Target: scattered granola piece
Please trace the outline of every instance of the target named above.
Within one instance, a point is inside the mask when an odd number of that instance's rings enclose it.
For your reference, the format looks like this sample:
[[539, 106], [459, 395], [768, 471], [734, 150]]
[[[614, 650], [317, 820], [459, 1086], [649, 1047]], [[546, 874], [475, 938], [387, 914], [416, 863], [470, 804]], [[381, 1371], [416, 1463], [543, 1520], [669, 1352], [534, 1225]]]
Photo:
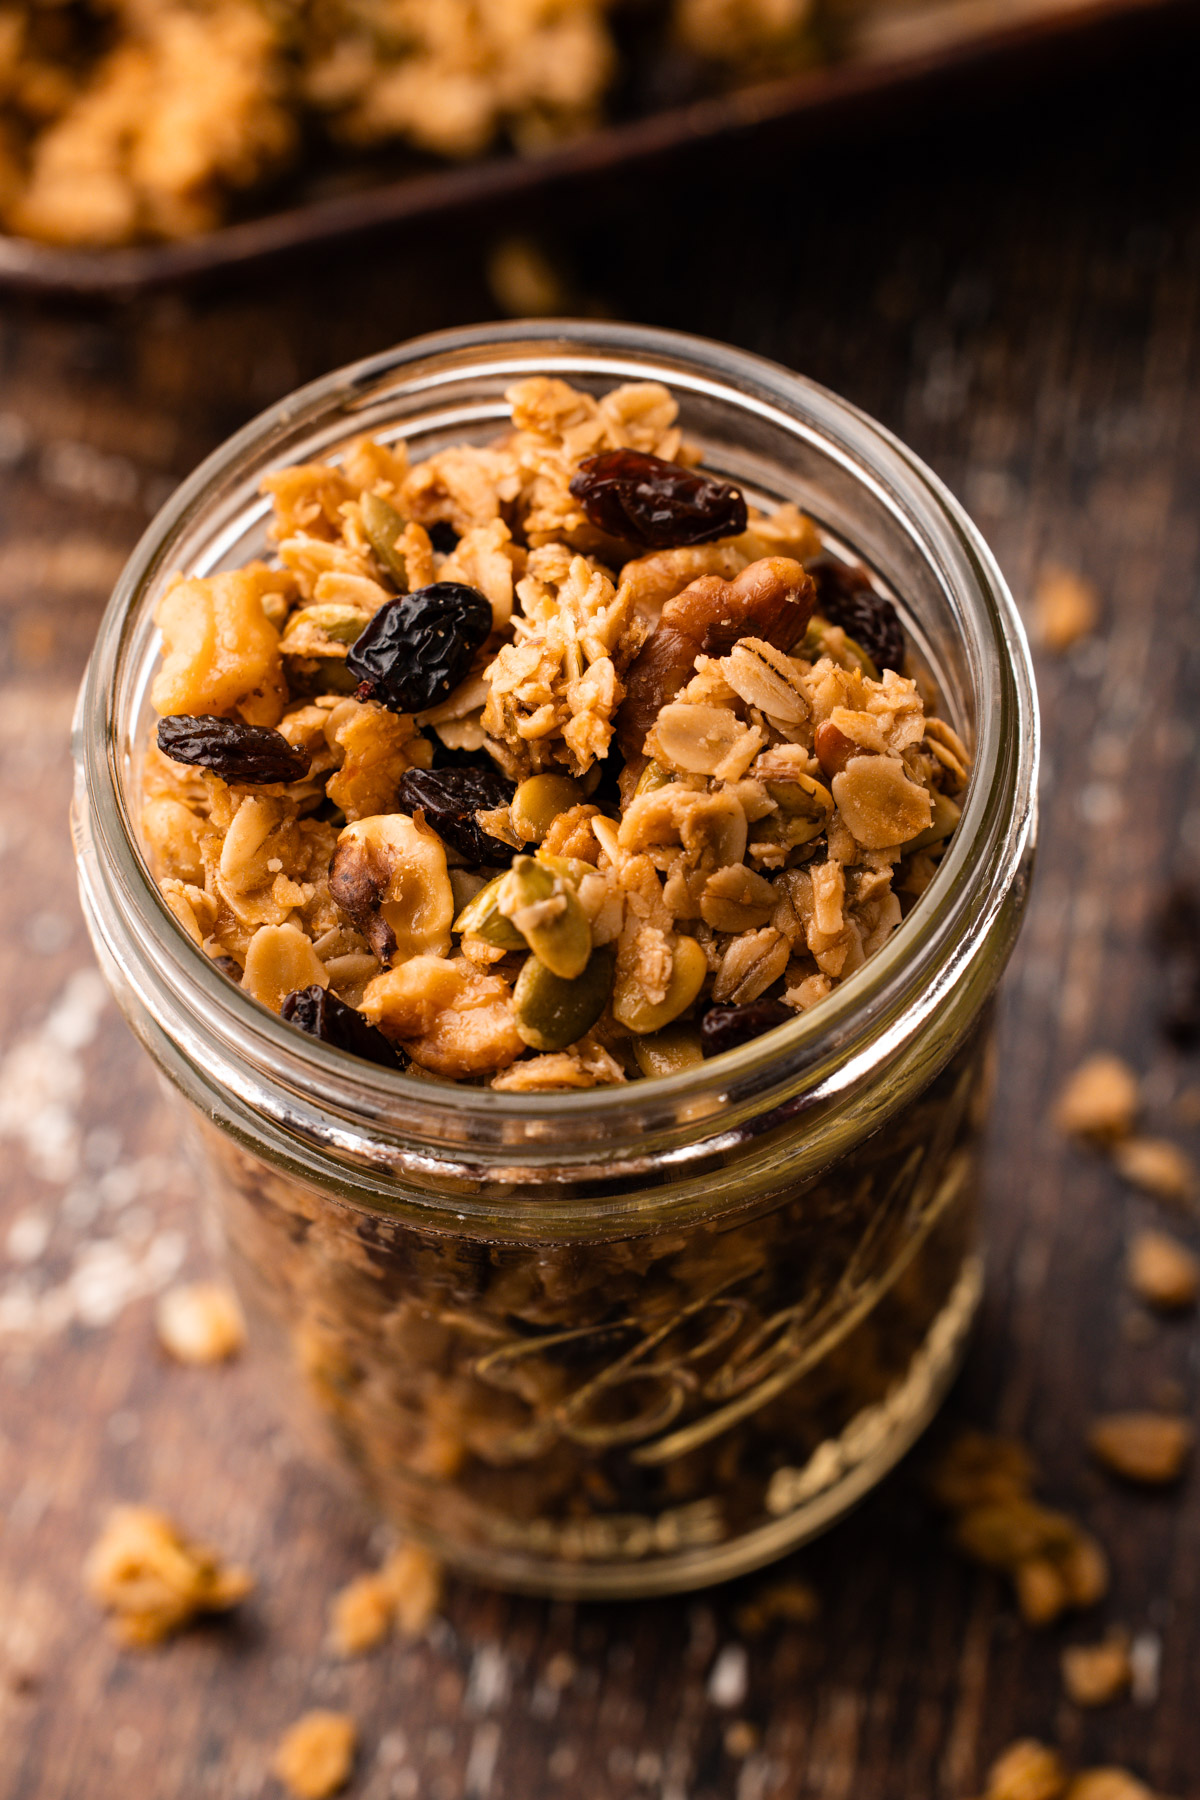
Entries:
[[759, 1744], [761, 1735], [757, 1727], [750, 1720], [738, 1719], [729, 1724], [724, 1733], [723, 1742], [725, 1751], [731, 1758], [740, 1760], [752, 1754]]
[[737, 1609], [734, 1615], [734, 1624], [743, 1636], [758, 1637], [773, 1623], [812, 1624], [820, 1617], [820, 1599], [815, 1589], [801, 1579], [771, 1583], [764, 1587], [751, 1599]]
[[1188, 1309], [1195, 1305], [1200, 1288], [1200, 1259], [1170, 1234], [1154, 1230], [1145, 1230], [1137, 1233], [1130, 1241], [1127, 1264], [1129, 1281], [1136, 1294], [1150, 1306], [1160, 1311], [1173, 1312]]
[[1096, 1707], [1106, 1705], [1127, 1691], [1132, 1679], [1128, 1639], [1124, 1633], [1115, 1633], [1096, 1644], [1065, 1647], [1060, 1658], [1064, 1685], [1069, 1698], [1080, 1707]]
[[131, 1647], [150, 1647], [183, 1628], [199, 1613], [226, 1611], [248, 1596], [254, 1580], [246, 1570], [224, 1564], [217, 1552], [185, 1539], [166, 1516], [147, 1507], [123, 1506], [115, 1508], [85, 1564], [85, 1582], [92, 1596], [113, 1614], [113, 1629], [119, 1641]]
[[1016, 1741], [1006, 1749], [990, 1768], [984, 1800], [1060, 1800], [1066, 1791], [1069, 1777], [1057, 1753], [1036, 1740], [1025, 1739]]
[[1182, 1418], [1149, 1412], [1125, 1412], [1098, 1418], [1088, 1432], [1088, 1444], [1092, 1453], [1105, 1467], [1129, 1480], [1146, 1485], [1163, 1485], [1178, 1479], [1189, 1456], [1194, 1436], [1191, 1426]]
[[1094, 630], [1099, 617], [1099, 601], [1095, 587], [1088, 581], [1062, 567], [1050, 564], [1044, 568], [1037, 583], [1034, 599], [1034, 626], [1036, 639], [1051, 652], [1062, 652]]
[[953, 1511], [1029, 1493], [1032, 1489], [1036, 1472], [1034, 1462], [1027, 1449], [1019, 1441], [991, 1435], [972, 1429], [960, 1433], [935, 1465], [930, 1482], [931, 1490], [940, 1504]]
[[357, 1726], [350, 1716], [324, 1709], [315, 1709], [303, 1715], [284, 1734], [272, 1765], [273, 1771], [299, 1800], [323, 1800], [341, 1791], [350, 1780], [357, 1744]]
[[1085, 1771], [1075, 1777], [1068, 1788], [1065, 1800], [1157, 1800], [1151, 1789], [1126, 1770], [1110, 1767]]
[[442, 1566], [430, 1552], [415, 1544], [404, 1544], [391, 1554], [380, 1570], [355, 1578], [334, 1596], [330, 1620], [330, 1641], [336, 1653], [344, 1657], [357, 1657], [378, 1646], [395, 1628], [405, 1637], [421, 1636], [437, 1612], [442, 1596]]
[[231, 1288], [221, 1281], [200, 1281], [171, 1287], [160, 1297], [156, 1310], [156, 1327], [162, 1346], [179, 1362], [201, 1365], [213, 1364], [234, 1356], [244, 1345], [245, 1329], [241, 1308]]
[[1168, 1140], [1150, 1137], [1132, 1137], [1116, 1146], [1113, 1153], [1115, 1165], [1124, 1179], [1155, 1197], [1178, 1204], [1191, 1201], [1197, 1193], [1197, 1175], [1195, 1165], [1185, 1152]]
[[1068, 1134], [1106, 1140], [1125, 1138], [1132, 1131], [1139, 1107], [1140, 1091], [1137, 1076], [1127, 1063], [1115, 1055], [1100, 1053], [1089, 1058], [1075, 1070], [1060, 1093], [1053, 1116], [1059, 1129]]

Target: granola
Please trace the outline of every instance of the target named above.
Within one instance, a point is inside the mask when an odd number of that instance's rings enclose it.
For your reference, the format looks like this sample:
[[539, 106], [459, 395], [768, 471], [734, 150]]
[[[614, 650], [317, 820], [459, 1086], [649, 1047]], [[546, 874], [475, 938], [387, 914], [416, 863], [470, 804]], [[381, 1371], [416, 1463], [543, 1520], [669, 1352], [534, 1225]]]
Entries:
[[1088, 1433], [1088, 1443], [1093, 1456], [1108, 1469], [1130, 1481], [1145, 1485], [1166, 1485], [1180, 1477], [1189, 1458], [1194, 1440], [1193, 1430], [1185, 1419], [1168, 1414], [1149, 1412], [1129, 1412], [1107, 1415], [1094, 1421]]
[[280, 1743], [273, 1764], [273, 1771], [298, 1800], [326, 1800], [346, 1787], [352, 1773], [358, 1738], [357, 1724], [349, 1715], [325, 1709], [314, 1709], [301, 1717], [288, 1729]]
[[186, 1626], [197, 1614], [226, 1611], [244, 1599], [254, 1586], [249, 1572], [226, 1564], [217, 1552], [186, 1539], [166, 1516], [143, 1506], [122, 1506], [114, 1509], [99, 1540], [90, 1551], [85, 1568], [85, 1581], [93, 1597], [112, 1614], [113, 1630], [121, 1644], [138, 1648], [152, 1647]]
[[895, 609], [854, 569], [856, 616], [901, 650], [905, 668], [882, 667], [821, 610], [833, 565], [816, 529], [790, 505], [761, 515], [733, 488], [698, 474], [666, 387], [631, 383], [599, 398], [538, 376], [509, 389], [513, 430], [492, 444], [450, 446], [414, 465], [403, 446], [359, 439], [339, 461], [293, 467], [269, 478], [277, 561], [171, 584], [157, 603], [164, 657], [151, 694], [161, 721], [143, 767], [144, 834], [167, 904], [189, 936], [257, 1001], [304, 1027], [321, 1013], [302, 996], [325, 993], [354, 1010], [420, 1073], [518, 1091], [611, 1085], [654, 1072], [660, 1034], [669, 1030], [675, 1067], [814, 1007], [883, 946], [930, 881], [958, 819], [971, 760], [964, 744], [928, 702], [929, 681], [907, 662]]
[[184, 1284], [170, 1288], [160, 1297], [156, 1310], [156, 1326], [160, 1342], [172, 1357], [179, 1362], [200, 1365], [217, 1363], [235, 1356], [243, 1345], [245, 1329], [240, 1306], [231, 1288], [224, 1282], [207, 1281]]

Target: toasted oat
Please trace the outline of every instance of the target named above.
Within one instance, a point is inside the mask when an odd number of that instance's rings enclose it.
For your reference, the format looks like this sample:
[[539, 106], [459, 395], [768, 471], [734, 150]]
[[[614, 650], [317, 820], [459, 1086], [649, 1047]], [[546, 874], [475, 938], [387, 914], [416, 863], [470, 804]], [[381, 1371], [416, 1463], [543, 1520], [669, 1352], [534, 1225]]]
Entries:
[[165, 1515], [143, 1506], [122, 1506], [115, 1508], [85, 1564], [85, 1581], [92, 1596], [113, 1615], [113, 1629], [119, 1641], [131, 1647], [150, 1647], [183, 1628], [199, 1613], [225, 1611], [246, 1598], [254, 1584], [247, 1570], [225, 1564], [217, 1552], [186, 1539]]
[[1127, 1269], [1130, 1284], [1139, 1297], [1156, 1310], [1170, 1312], [1185, 1310], [1195, 1305], [1200, 1288], [1200, 1259], [1168, 1233], [1152, 1230], [1139, 1231], [1131, 1240], [1128, 1248]]
[[159, 1299], [156, 1310], [157, 1332], [163, 1347], [179, 1362], [206, 1365], [229, 1359], [242, 1348], [245, 1338], [245, 1326], [239, 1303], [231, 1288], [221, 1281], [201, 1281], [171, 1287]]
[[1125, 1412], [1096, 1419], [1088, 1433], [1088, 1445], [1095, 1458], [1113, 1472], [1139, 1484], [1164, 1485], [1179, 1478], [1189, 1457], [1194, 1438], [1192, 1427], [1183, 1418], [1154, 1412]]
[[1055, 1751], [1035, 1740], [1023, 1739], [1011, 1744], [993, 1764], [989, 1772], [984, 1800], [1060, 1800], [1066, 1791], [1069, 1777], [1061, 1760]]
[[1089, 1058], [1076, 1069], [1060, 1093], [1054, 1112], [1055, 1124], [1065, 1133], [1104, 1140], [1122, 1139], [1132, 1131], [1140, 1104], [1140, 1090], [1137, 1076], [1127, 1063], [1112, 1054], [1100, 1053]]
[[1034, 627], [1037, 640], [1052, 652], [1062, 652], [1094, 630], [1099, 617], [1099, 599], [1094, 585], [1076, 574], [1055, 565], [1047, 565], [1037, 583], [1034, 602]]
[[324, 1709], [314, 1709], [303, 1715], [284, 1733], [272, 1765], [273, 1771], [298, 1800], [323, 1800], [341, 1791], [349, 1781], [356, 1753], [358, 1733], [355, 1721], [348, 1715]]
[[1132, 1680], [1128, 1638], [1124, 1633], [1114, 1633], [1098, 1643], [1065, 1647], [1060, 1656], [1064, 1686], [1070, 1699], [1077, 1705], [1090, 1708], [1108, 1704], [1126, 1692]]
[[1132, 1137], [1117, 1145], [1113, 1152], [1114, 1163], [1122, 1177], [1149, 1194], [1172, 1203], [1181, 1204], [1194, 1200], [1197, 1193], [1197, 1171], [1194, 1162], [1183, 1150], [1169, 1140], [1150, 1137]]

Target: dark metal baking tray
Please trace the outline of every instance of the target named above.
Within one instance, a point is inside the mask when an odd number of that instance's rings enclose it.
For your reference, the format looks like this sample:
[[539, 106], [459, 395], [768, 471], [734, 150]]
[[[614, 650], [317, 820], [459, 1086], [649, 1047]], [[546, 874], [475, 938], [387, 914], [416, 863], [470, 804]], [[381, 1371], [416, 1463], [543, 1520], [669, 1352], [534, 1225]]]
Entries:
[[1152, 15], [1200, 15], [1194, 0], [1026, 0], [1029, 10], [1005, 17], [1011, 0], [975, 0], [965, 30], [954, 36], [903, 51], [814, 69], [595, 130], [570, 144], [533, 156], [505, 155], [390, 179], [331, 197], [311, 198], [178, 242], [109, 249], [60, 248], [0, 234], [0, 287], [79, 296], [118, 295], [248, 266], [320, 245], [366, 236], [392, 226], [501, 200], [574, 178], [631, 170], [652, 160], [791, 120], [815, 126], [943, 89], [957, 77], [989, 73], [1011, 82], [1048, 53], [1073, 52], [1089, 40], [1111, 39]]

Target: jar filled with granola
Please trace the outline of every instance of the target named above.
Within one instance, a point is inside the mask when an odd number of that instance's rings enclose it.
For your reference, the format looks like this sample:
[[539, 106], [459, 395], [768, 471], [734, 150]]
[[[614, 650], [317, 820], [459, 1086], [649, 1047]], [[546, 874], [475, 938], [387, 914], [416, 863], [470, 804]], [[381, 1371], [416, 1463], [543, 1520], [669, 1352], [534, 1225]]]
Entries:
[[1029, 657], [1011, 599], [979, 535], [938, 481], [884, 430], [807, 380], [731, 349], [663, 332], [591, 323], [477, 328], [418, 341], [311, 385], [246, 428], [179, 490], [129, 562], [107, 614], [79, 702], [75, 823], [82, 900], [102, 966], [134, 1030], [182, 1099], [264, 1362], [379, 1507], [454, 1565], [506, 1587], [585, 1596], [647, 1595], [727, 1578], [785, 1552], [844, 1513], [914, 1442], [954, 1375], [981, 1289], [974, 1157], [988, 1088], [989, 1002], [1016, 937], [1032, 855], [1037, 724]]

